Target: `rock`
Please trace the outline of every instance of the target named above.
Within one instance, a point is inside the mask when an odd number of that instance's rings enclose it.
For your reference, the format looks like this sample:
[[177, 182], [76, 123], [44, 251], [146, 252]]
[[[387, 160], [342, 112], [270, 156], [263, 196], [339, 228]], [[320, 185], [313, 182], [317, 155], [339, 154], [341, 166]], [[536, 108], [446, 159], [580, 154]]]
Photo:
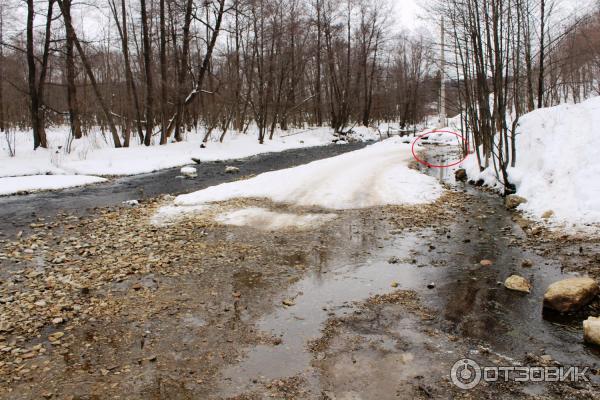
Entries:
[[201, 164], [201, 160], [197, 158], [192, 157], [191, 159], [194, 163], [199, 164]]
[[455, 171], [455, 177], [456, 181], [461, 181], [463, 182], [467, 180], [467, 174], [465, 169], [461, 168]]
[[128, 201], [124, 201], [123, 204], [132, 207], [134, 207], [139, 205], [139, 201], [137, 200], [126, 200]]
[[59, 340], [65, 335], [64, 332], [56, 332], [54, 333], [49, 335], [49, 340], [52, 341], [57, 341]]
[[571, 278], [559, 281], [552, 284], [548, 287], [544, 296], [544, 307], [561, 312], [567, 312], [576, 310], [587, 304], [597, 295], [600, 290], [598, 284], [594, 279], [587, 277], [580, 277], [576, 278]]
[[197, 171], [195, 167], [192, 167], [189, 166], [181, 168], [180, 173], [184, 176], [189, 178], [193, 178], [197, 177]]
[[547, 210], [547, 211], [543, 213], [541, 217], [544, 219], [548, 219], [552, 217], [554, 215], [554, 211], [552, 210]]
[[205, 142], [204, 144], [203, 142], [200, 146], [200, 148], [206, 148]]
[[486, 267], [492, 266], [493, 264], [492, 260], [484, 259], [480, 261], [480, 265]]
[[583, 320], [584, 340], [585, 342], [600, 346], [600, 317], [596, 317], [590, 316], [584, 322]]
[[427, 287], [429, 289], [433, 289], [435, 288], [435, 284], [436, 283], [432, 282], [428, 284]]
[[295, 304], [295, 302], [291, 299], [285, 299], [282, 301], [282, 305], [283, 304], [286, 306], [291, 307], [289, 306], [294, 306]]
[[52, 323], [56, 325], [60, 324], [64, 322], [63, 318], [59, 317], [52, 319]]
[[507, 289], [526, 293], [530, 293], [531, 285], [529, 281], [523, 277], [516, 275], [511, 275], [505, 280], [504, 285]]
[[541, 226], [537, 226], [532, 228], [527, 232], [530, 233], [532, 235], [538, 235], [542, 233], [542, 228]]
[[555, 365], [555, 361], [551, 355], [547, 354], [544, 354], [539, 357], [539, 358], [541, 365], [546, 366], [550, 366]]
[[400, 262], [400, 261], [399, 257], [395, 256], [393, 256], [389, 258], [388, 261], [389, 264], [396, 264]]
[[511, 210], [516, 209], [519, 205], [527, 202], [528, 201], [524, 198], [520, 196], [514, 195], [510, 195], [506, 197], [505, 201], [505, 205], [507, 209]]
[[521, 264], [522, 267], [529, 268], [533, 266], [533, 262], [532, 261], [528, 259], [524, 259]]
[[240, 169], [236, 167], [232, 166], [226, 166], [225, 171], [225, 173], [231, 173], [229, 174], [239, 173], [240, 171]]
[[60, 264], [66, 261], [66, 257], [64, 256], [61, 256], [54, 258], [52, 261], [53, 264]]
[[399, 283], [394, 281], [394, 282], [391, 283], [391, 287], [395, 288], [399, 286]]

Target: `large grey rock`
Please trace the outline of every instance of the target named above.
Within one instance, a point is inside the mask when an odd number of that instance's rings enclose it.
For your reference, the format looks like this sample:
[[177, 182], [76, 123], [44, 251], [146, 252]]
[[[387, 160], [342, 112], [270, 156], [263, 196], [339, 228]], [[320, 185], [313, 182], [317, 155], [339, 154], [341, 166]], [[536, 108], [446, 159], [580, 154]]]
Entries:
[[544, 307], [561, 312], [565, 312], [574, 311], [586, 305], [599, 293], [600, 289], [597, 282], [593, 279], [588, 277], [580, 277], [576, 278], [571, 278], [559, 281], [554, 283], [549, 286], [544, 296]]
[[528, 201], [526, 199], [520, 196], [516, 195], [510, 195], [506, 197], [505, 201], [505, 205], [507, 209], [511, 210], [516, 208], [521, 204], [525, 203]]

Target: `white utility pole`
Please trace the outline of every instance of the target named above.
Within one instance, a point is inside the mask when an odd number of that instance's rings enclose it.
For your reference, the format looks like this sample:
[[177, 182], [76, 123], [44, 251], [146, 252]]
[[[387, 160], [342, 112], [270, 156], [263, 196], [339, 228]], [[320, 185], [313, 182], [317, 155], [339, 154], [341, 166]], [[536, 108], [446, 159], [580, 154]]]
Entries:
[[441, 85], [440, 89], [439, 110], [439, 122], [440, 128], [447, 126], [446, 101], [446, 92], [445, 83], [446, 79], [445, 70], [445, 39], [444, 20], [444, 16], [441, 19], [441, 52], [440, 79]]

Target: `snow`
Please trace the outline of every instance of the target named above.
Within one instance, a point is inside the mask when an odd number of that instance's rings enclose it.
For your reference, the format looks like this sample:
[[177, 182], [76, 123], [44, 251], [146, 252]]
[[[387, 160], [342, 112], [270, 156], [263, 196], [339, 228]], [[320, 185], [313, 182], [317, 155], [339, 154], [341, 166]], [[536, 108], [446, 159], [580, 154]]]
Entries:
[[[331, 144], [334, 137], [331, 128], [307, 128], [276, 132], [272, 140], [266, 140], [261, 146], [252, 130], [247, 134], [228, 132], [222, 144], [218, 140], [220, 132], [213, 134], [204, 148], [200, 147], [205, 134], [203, 130], [188, 132], [182, 142], [163, 145], [142, 146], [138, 139], [133, 137], [129, 148], [114, 149], [109, 135], [97, 129], [91, 131], [81, 139], [71, 140], [68, 127], [47, 128], [47, 135], [49, 148], [33, 150], [33, 140], [30, 132], [10, 132], [0, 137], [0, 177], [12, 177], [50, 174], [56, 176], [60, 175], [121, 176], [148, 173], [163, 169], [187, 166], [193, 157], [201, 162], [243, 158], [264, 153]], [[352, 140], [370, 140], [377, 136], [371, 128], [360, 128], [352, 136]], [[30, 190], [60, 189], [58, 185], [35, 187], [28, 185]], [[4, 188], [3, 194], [15, 193]], [[28, 180], [23, 182], [31, 184], [34, 180]]]
[[23, 192], [27, 192], [67, 188], [102, 182], [106, 181], [106, 179], [94, 176], [78, 175], [32, 175], [21, 177], [4, 177], [0, 178], [0, 195], [6, 195]]
[[216, 221], [226, 225], [241, 226], [249, 226], [264, 230], [277, 230], [289, 228], [303, 229], [314, 228], [337, 217], [337, 215], [332, 213], [322, 214], [313, 214], [315, 213], [302, 214], [284, 213], [271, 211], [264, 208], [254, 207], [250, 207], [219, 214], [215, 219]]
[[[81, 139], [73, 140], [70, 145], [71, 149], [69, 153], [65, 152], [69, 144], [69, 134], [66, 126], [47, 130], [49, 149], [39, 149], [34, 151], [31, 136], [28, 132], [12, 132], [9, 137], [16, 140], [16, 157], [9, 157], [8, 140], [0, 140], [0, 162], [3, 167], [0, 171], [0, 176], [40, 175], [45, 173], [108, 176], [132, 175], [151, 172], [163, 169], [184, 166], [190, 163], [192, 157], [205, 161], [212, 161], [242, 158], [269, 152], [277, 152], [291, 149], [331, 144], [334, 132], [329, 128], [312, 128], [292, 130], [275, 135], [273, 140], [267, 140], [261, 145], [254, 134], [228, 133], [223, 143], [218, 142], [218, 134], [211, 137], [205, 148], [200, 148], [204, 135], [202, 131], [188, 133], [185, 141], [177, 143], [170, 143], [164, 146], [155, 145], [147, 147], [132, 139], [131, 147], [116, 149], [112, 146], [112, 140], [97, 131], [93, 131]], [[366, 135], [367, 127], [354, 136], [356, 140], [368, 140], [374, 138], [375, 134]]]
[[441, 130], [430, 133], [423, 137], [423, 139], [421, 143], [426, 144], [451, 145], [460, 146], [462, 143], [461, 139], [457, 136], [451, 133], [450, 134], [450, 129], [441, 129]]
[[180, 173], [184, 176], [188, 177], [192, 177], [192, 178], [197, 176], [197, 169], [194, 167], [188, 167], [190, 166], [181, 168]]
[[420, 204], [434, 201], [444, 192], [437, 180], [407, 167], [412, 158], [410, 145], [401, 142], [400, 138], [395, 137], [369, 146], [363, 149], [296, 167], [262, 174], [250, 179], [226, 183], [185, 195], [178, 196], [175, 200], [175, 205], [188, 206], [223, 201], [235, 198], [267, 198], [275, 202], [293, 204], [303, 206], [317, 206], [329, 209], [346, 209], [363, 208], [387, 205]]
[[[600, 124], [600, 97], [596, 97], [579, 104], [565, 104], [550, 108], [536, 110], [520, 118], [516, 143], [517, 151], [517, 167], [508, 169], [509, 178], [517, 187], [517, 194], [528, 200], [518, 208], [535, 219], [542, 220], [542, 215], [548, 211], [553, 211], [554, 215], [546, 221], [550, 225], [576, 231], [590, 231], [590, 225], [600, 225], [600, 142], [600, 137], [596, 129]], [[471, 180], [484, 179], [487, 185], [499, 187], [492, 166], [481, 173], [478, 169], [476, 157], [471, 157], [464, 163]]]
[[211, 206], [204, 205], [186, 206], [168, 205], [160, 208], [157, 213], [154, 214], [151, 219], [151, 224], [159, 226], [168, 225], [172, 224], [190, 215], [201, 214], [209, 210]]

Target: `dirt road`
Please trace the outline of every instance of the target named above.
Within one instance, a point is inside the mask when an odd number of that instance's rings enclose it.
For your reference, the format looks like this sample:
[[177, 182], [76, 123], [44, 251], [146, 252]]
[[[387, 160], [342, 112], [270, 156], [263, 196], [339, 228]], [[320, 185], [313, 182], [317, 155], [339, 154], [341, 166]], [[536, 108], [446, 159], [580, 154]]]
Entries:
[[[85, 216], [48, 218], [17, 239], [3, 241], [0, 298], [0, 399], [268, 399], [543, 398], [598, 398], [598, 351], [582, 344], [581, 319], [588, 314], [596, 314], [600, 306], [593, 303], [579, 315], [568, 318], [542, 316], [541, 298], [547, 285], [574, 270], [585, 269], [594, 274], [598, 242], [555, 237], [544, 232], [533, 235], [523, 222], [505, 209], [497, 196], [462, 184], [452, 185], [441, 199], [432, 205], [415, 207], [385, 207], [337, 212], [336, 220], [305, 230], [264, 231], [261, 227], [235, 227], [219, 225], [207, 216], [196, 216], [174, 225], [154, 226], [149, 221], [162, 201], [157, 197], [134, 208], [102, 209]], [[529, 365], [578, 365], [590, 367], [588, 383], [482, 383], [467, 392], [451, 384], [450, 371], [455, 361], [467, 357], [484, 366]], [[254, 204], [280, 211], [322, 213], [330, 210], [292, 207], [259, 200], [236, 200], [219, 205], [221, 211]], [[508, 291], [501, 285], [505, 278], [516, 272], [534, 283], [530, 295]], [[522, 267], [524, 258], [532, 261], [532, 267]], [[481, 266], [482, 259], [492, 260], [492, 266]]]

